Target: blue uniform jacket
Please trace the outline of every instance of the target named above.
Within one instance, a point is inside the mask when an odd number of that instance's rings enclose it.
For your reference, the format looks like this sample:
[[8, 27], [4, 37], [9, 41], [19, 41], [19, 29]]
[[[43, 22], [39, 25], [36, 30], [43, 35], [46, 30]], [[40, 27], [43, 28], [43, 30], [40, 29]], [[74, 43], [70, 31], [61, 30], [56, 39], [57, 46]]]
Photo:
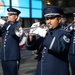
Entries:
[[29, 42], [29, 38], [26, 43], [26, 48], [30, 50], [33, 50], [38, 49], [39, 54], [37, 67], [35, 75], [69, 75], [68, 62], [68, 51], [70, 40], [70, 34], [66, 31], [59, 28], [61, 27], [57, 27], [57, 28], [53, 30], [49, 30], [45, 38], [40, 38], [42, 37], [38, 38], [34, 37], [33, 41], [31, 42]]
[[67, 28], [67, 31], [71, 33], [71, 40], [69, 50], [69, 54], [75, 55], [75, 31], [71, 25], [70, 24]]
[[20, 55], [19, 44], [19, 37], [16, 36], [15, 31], [15, 29], [14, 31], [16, 24], [17, 26], [17, 21], [14, 22], [14, 23], [10, 25], [11, 24], [6, 23], [3, 27], [2, 29], [1, 27], [1, 31], [0, 29], [2, 36], [2, 43], [1, 56], [1, 60], [19, 60], [20, 59]]
[[73, 30], [70, 32], [72, 36], [71, 39], [69, 50], [69, 54], [71, 54], [75, 55], [75, 30]]

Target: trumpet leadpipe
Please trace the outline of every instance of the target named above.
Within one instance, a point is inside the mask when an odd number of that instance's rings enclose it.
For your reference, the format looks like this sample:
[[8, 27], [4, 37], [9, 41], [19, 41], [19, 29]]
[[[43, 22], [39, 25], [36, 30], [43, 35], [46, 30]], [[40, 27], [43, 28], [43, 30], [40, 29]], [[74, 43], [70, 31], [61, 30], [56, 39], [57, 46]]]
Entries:
[[17, 32], [21, 32], [22, 30], [24, 34], [25, 33], [27, 35], [36, 35], [33, 33], [36, 29], [37, 31], [37, 27], [38, 28], [46, 29], [48, 27], [44, 24], [43, 24], [39, 26], [32, 27], [22, 28], [20, 24], [18, 24], [15, 28], [16, 33]]
[[47, 27], [45, 24], [43, 24], [39, 26], [31, 27], [23, 28], [23, 30], [25, 30], [36, 29], [40, 27], [42, 28]]

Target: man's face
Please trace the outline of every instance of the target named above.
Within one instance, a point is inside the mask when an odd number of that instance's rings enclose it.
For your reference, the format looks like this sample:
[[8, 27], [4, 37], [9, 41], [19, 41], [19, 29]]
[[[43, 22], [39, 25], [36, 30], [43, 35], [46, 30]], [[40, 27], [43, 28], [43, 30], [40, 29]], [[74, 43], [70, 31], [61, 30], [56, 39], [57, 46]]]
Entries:
[[17, 19], [17, 15], [15, 14], [8, 14], [8, 22], [13, 22]]
[[64, 19], [63, 17], [61, 20], [61, 24], [62, 22], [64, 24], [66, 21], [65, 17]]
[[48, 17], [44, 19], [46, 19], [46, 25], [47, 25], [49, 29], [54, 29], [58, 26], [60, 22], [60, 18], [59, 17], [55, 17], [51, 18]]
[[74, 22], [75, 20], [75, 15], [74, 17]]

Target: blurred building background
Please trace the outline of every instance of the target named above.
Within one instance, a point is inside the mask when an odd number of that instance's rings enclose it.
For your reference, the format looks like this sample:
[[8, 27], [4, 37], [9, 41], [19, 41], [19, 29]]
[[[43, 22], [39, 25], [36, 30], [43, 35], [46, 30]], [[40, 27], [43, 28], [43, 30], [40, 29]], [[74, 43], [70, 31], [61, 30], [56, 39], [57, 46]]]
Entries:
[[49, 6], [52, 5], [61, 7], [64, 11], [66, 15], [66, 19], [67, 18], [69, 22], [73, 19], [73, 17], [72, 13], [75, 8], [75, 0], [14, 0], [16, 1], [12, 0], [0, 0], [0, 15], [2, 18], [7, 16], [6, 12], [7, 13], [6, 9], [9, 7], [11, 8], [12, 7], [19, 9], [21, 11], [20, 20], [22, 23], [22, 27], [27, 27], [31, 26], [34, 21], [35, 18], [39, 19], [42, 23], [43, 21], [42, 10], [45, 6]]
[[64, 10], [65, 14], [66, 17], [69, 22], [72, 20], [73, 20], [73, 13], [72, 15], [73, 11], [74, 9], [75, 11], [75, 0], [43, 0], [43, 7], [46, 6], [54, 5], [58, 6]]

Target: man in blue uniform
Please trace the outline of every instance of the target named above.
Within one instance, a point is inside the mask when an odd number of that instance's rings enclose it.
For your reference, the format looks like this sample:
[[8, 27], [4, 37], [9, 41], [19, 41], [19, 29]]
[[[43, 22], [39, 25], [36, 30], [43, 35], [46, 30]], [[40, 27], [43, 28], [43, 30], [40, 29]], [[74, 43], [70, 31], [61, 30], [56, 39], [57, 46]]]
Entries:
[[61, 24], [60, 22], [61, 28], [66, 29], [66, 28], [68, 25], [66, 17], [63, 15], [61, 18]]
[[18, 71], [20, 62], [20, 52], [19, 43], [19, 39], [20, 37], [16, 34], [15, 29], [16, 26], [18, 22], [16, 21], [18, 17], [18, 16], [21, 12], [19, 10], [12, 8], [7, 8], [8, 14], [7, 23], [5, 23], [5, 24], [1, 26], [0, 31], [2, 35], [2, 42], [1, 57], [1, 61], [3, 72], [4, 75], [18, 75]]
[[[49, 6], [47, 7], [43, 10], [46, 23], [46, 24], [48, 28], [47, 32], [46, 33], [46, 34], [42, 32], [42, 33], [46, 35], [42, 37], [40, 33], [41, 33], [42, 29], [40, 31], [37, 35], [38, 35], [38, 39], [36, 35], [32, 36], [30, 34], [26, 42], [26, 48], [30, 50], [33, 50], [38, 49], [39, 55], [38, 54], [39, 58], [38, 56], [38, 62], [36, 70], [35, 75], [69, 75], [68, 59], [68, 50], [70, 41], [70, 37], [71, 35], [66, 31], [62, 29], [61, 28], [59, 24], [60, 24], [61, 16], [62, 14], [63, 16], [63, 12], [59, 7], [55, 6]], [[36, 34], [36, 33], [34, 30], [33, 32]]]
[[69, 60], [71, 68], [72, 75], [75, 75], [75, 11], [73, 12], [74, 20], [68, 28], [68, 31], [70, 31], [72, 36], [70, 45], [69, 52]]

